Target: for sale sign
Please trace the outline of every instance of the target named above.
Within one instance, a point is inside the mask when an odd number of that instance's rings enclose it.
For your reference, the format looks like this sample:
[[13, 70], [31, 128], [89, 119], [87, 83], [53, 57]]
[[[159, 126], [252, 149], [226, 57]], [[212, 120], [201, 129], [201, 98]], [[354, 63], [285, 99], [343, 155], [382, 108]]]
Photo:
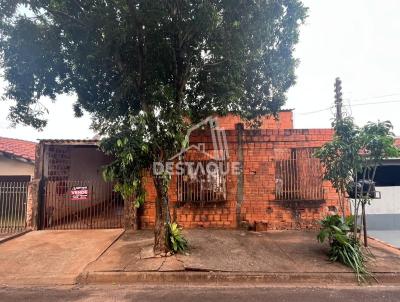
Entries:
[[73, 186], [71, 190], [71, 200], [88, 200], [89, 191], [87, 186]]

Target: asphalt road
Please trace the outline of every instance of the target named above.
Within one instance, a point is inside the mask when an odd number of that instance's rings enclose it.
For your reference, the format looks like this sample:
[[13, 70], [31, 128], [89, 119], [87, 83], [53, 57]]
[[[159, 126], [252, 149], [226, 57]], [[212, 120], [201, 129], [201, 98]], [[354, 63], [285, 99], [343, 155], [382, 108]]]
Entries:
[[309, 288], [277, 287], [269, 288], [261, 287], [241, 286], [217, 287], [213, 286], [201, 287], [179, 287], [153, 286], [149, 287], [127, 286], [108, 286], [72, 287], [30, 288], [0, 288], [0, 301], [4, 302], [25, 301], [37, 302], [56, 301], [61, 301], [65, 302], [74, 301], [137, 301], [144, 302], [161, 301], [166, 302], [171, 301], [175, 302], [180, 301], [200, 302], [211, 301], [226, 302], [243, 301], [250, 302], [254, 301], [295, 302], [313, 302], [320, 301], [327, 302], [336, 301], [345, 302], [361, 301], [365, 302], [380, 301], [390, 302], [393, 301], [400, 301], [400, 287], [378, 287], [328, 288]]

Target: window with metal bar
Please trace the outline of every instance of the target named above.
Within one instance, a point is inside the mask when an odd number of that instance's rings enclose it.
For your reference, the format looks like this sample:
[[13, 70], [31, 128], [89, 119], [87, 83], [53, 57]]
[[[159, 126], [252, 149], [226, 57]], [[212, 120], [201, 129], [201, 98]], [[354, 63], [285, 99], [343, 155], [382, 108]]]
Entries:
[[276, 200], [324, 200], [323, 187], [323, 173], [322, 166], [319, 160], [313, 156], [315, 149], [313, 148], [293, 148], [295, 149], [286, 150], [278, 154], [275, 160], [275, 194]]
[[226, 200], [226, 161], [208, 160], [196, 160], [189, 163], [182, 162], [182, 172], [177, 175], [177, 201], [183, 203], [197, 203], [201, 204], [217, 202], [222, 202]]

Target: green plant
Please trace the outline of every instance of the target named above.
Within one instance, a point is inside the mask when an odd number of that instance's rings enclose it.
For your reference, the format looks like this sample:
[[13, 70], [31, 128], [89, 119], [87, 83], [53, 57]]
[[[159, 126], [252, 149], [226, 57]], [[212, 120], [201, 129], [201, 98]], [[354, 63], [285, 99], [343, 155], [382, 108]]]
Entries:
[[370, 278], [374, 278], [371, 272], [369, 272], [366, 266], [366, 263], [371, 254], [366, 250], [363, 249], [357, 238], [353, 236], [352, 229], [354, 222], [353, 216], [346, 217], [345, 221], [338, 215], [331, 215], [324, 218], [321, 222], [321, 230], [317, 236], [318, 241], [322, 243], [328, 238], [330, 249], [328, 253], [329, 260], [333, 262], [337, 261], [351, 268], [355, 272], [358, 282], [364, 282]]
[[182, 228], [180, 228], [176, 222], [174, 222], [168, 224], [169, 235], [168, 238], [168, 243], [171, 249], [176, 253], [181, 253], [185, 252], [188, 248], [188, 244], [187, 241], [182, 234]]
[[69, 93], [76, 99], [74, 110], [76, 116], [81, 116], [86, 112], [92, 118], [92, 129], [102, 137], [101, 149], [114, 160], [105, 170], [106, 179], [118, 182], [116, 189], [126, 197], [135, 198], [135, 206], [145, 202], [143, 181], [151, 177], [157, 193], [155, 204], [156, 214], [154, 251], [161, 254], [168, 251], [169, 195], [170, 178], [147, 173], [155, 163], [168, 164], [170, 158], [185, 147], [185, 135], [192, 126], [211, 115], [237, 114], [246, 120], [255, 120], [264, 115], [276, 115], [286, 100], [286, 92], [295, 82], [295, 69], [297, 62], [293, 52], [298, 41], [300, 25], [306, 20], [307, 10], [300, 0], [249, 1], [237, 0], [123, 0], [73, 0], [2, 0], [0, 4], [0, 65], [6, 82], [4, 94], [12, 103], [9, 117], [12, 122], [30, 125], [39, 129], [45, 127], [47, 110], [41, 104], [42, 97], [56, 99], [57, 95]]
[[321, 226], [322, 227], [320, 232], [317, 236], [317, 239], [322, 243], [324, 242], [326, 238], [328, 238], [330, 244], [335, 238], [335, 236], [341, 236], [341, 234], [347, 235], [347, 233], [351, 230], [349, 226], [346, 222], [347, 221], [343, 222], [343, 219], [338, 215], [328, 215], [320, 222]]
[[[395, 157], [399, 155], [399, 151], [394, 145], [394, 135], [392, 132], [392, 124], [388, 121], [369, 122], [363, 127], [358, 127], [351, 116], [335, 120], [332, 124], [335, 131], [333, 140], [323, 145], [316, 153], [316, 157], [320, 159], [324, 168], [324, 179], [329, 180], [339, 195], [340, 204], [343, 220], [345, 215], [345, 203], [351, 201], [354, 215], [359, 218], [359, 211], [361, 206], [361, 220], [355, 219], [353, 225], [353, 235], [356, 239], [360, 231], [359, 221], [363, 227], [364, 239], [364, 245], [367, 246], [367, 231], [365, 215], [365, 206], [370, 203], [373, 186], [377, 168], [385, 158]], [[346, 198], [351, 187], [355, 187], [354, 194], [354, 198]], [[370, 184], [364, 190], [364, 184], [358, 188], [358, 182]]]

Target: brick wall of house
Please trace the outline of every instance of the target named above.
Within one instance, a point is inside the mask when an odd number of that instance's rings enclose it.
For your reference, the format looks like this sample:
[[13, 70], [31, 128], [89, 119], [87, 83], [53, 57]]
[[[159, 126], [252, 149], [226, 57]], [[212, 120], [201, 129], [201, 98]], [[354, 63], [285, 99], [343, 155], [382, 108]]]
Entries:
[[55, 181], [68, 180], [70, 172], [71, 164], [71, 146], [62, 146], [52, 145], [48, 147], [46, 155], [47, 160], [46, 169], [46, 175], [48, 180]]
[[[290, 109], [285, 111], [280, 111], [277, 118], [270, 116], [265, 116], [260, 119], [261, 124], [259, 125], [258, 129], [293, 129], [293, 113]], [[243, 123], [246, 129], [250, 128], [239, 116], [230, 114], [222, 117], [218, 117], [218, 121], [219, 127], [223, 128], [226, 130], [231, 130], [235, 129], [235, 125], [239, 123]]]
[[[294, 148], [314, 148], [319, 147], [332, 138], [333, 133], [331, 129], [269, 129], [245, 130], [235, 129], [225, 131], [229, 149], [229, 162], [240, 161], [241, 154], [243, 158], [243, 176], [227, 174], [227, 190], [226, 201], [213, 203], [197, 204], [183, 204], [177, 203], [177, 176], [172, 177], [169, 193], [172, 218], [184, 227], [190, 228], [203, 227], [216, 227], [233, 228], [245, 223], [253, 227], [258, 221], [268, 229], [298, 229], [317, 228], [317, 222], [330, 211], [339, 209], [337, 194], [328, 182], [323, 181], [323, 200], [276, 200], [276, 172], [275, 161], [279, 153], [286, 153]], [[156, 193], [150, 176], [146, 180], [146, 201], [139, 213], [139, 223], [141, 228], [150, 228], [154, 226]], [[204, 144], [205, 150], [211, 153], [213, 149], [210, 132], [202, 129], [192, 134], [190, 144]]]

